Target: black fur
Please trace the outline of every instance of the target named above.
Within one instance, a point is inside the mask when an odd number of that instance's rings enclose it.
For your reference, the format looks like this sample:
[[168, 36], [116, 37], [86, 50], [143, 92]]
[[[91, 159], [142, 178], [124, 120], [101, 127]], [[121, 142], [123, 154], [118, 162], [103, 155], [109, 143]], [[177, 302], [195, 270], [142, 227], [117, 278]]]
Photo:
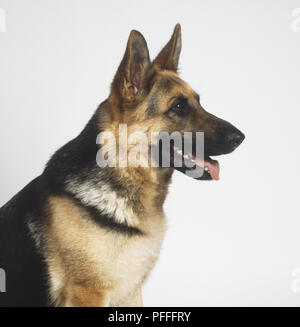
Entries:
[[[88, 177], [84, 173], [96, 167], [96, 154], [99, 148], [96, 143], [96, 137], [100, 131], [98, 118], [105, 103], [104, 101], [99, 107], [82, 132], [74, 139], [58, 150], [49, 161], [42, 175], [36, 178], [23, 189], [0, 209], [0, 267], [6, 271], [6, 293], [0, 293], [0, 306], [46, 306], [50, 304], [47, 294], [47, 278], [42, 235], [38, 227], [42, 225], [40, 221], [41, 217], [46, 217], [47, 213], [43, 212], [47, 197], [51, 195], [63, 194], [68, 195], [65, 189], [67, 176], [79, 176], [83, 180]], [[135, 235], [141, 232], [136, 228], [132, 228], [126, 225], [115, 222], [112, 217], [105, 216], [95, 208], [85, 205], [78, 200], [74, 200], [78, 204], [89, 211], [92, 219], [103, 227], [113, 232], [124, 233], [128, 235]], [[111, 187], [118, 192], [124, 194], [126, 190], [118, 179], [113, 178], [109, 173], [103, 176], [103, 180], [109, 181]], [[37, 226], [37, 236], [41, 238], [41, 242], [37, 244], [30, 231], [29, 224]]]
[[99, 226], [113, 232], [123, 233], [129, 235], [129, 236], [136, 235], [142, 235], [142, 233], [138, 228], [129, 226], [128, 225], [124, 223], [120, 223], [116, 222], [113, 218], [103, 213], [98, 214], [100, 213], [99, 212], [96, 208], [82, 204], [79, 200], [75, 199], [71, 196], [70, 196], [79, 206], [83, 208], [89, 212], [89, 217], [93, 219]]
[[47, 305], [46, 282], [45, 266], [41, 252], [36, 247], [34, 241], [30, 235], [28, 224], [30, 218], [39, 216], [42, 204], [42, 193], [40, 189], [40, 176], [30, 183], [24, 188], [4, 206], [0, 209], [0, 267], [6, 271], [6, 293], [0, 293], [0, 306], [43, 306]]

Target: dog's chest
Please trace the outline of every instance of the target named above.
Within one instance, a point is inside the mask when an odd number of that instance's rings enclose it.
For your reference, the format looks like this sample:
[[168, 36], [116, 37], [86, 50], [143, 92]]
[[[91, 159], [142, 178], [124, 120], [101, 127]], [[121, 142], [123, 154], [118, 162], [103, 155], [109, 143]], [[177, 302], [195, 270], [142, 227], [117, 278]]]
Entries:
[[[122, 241], [118, 244], [115, 247], [110, 253], [114, 259], [111, 262], [107, 261], [106, 272], [110, 276], [113, 285], [115, 285], [112, 297], [115, 298], [115, 302], [124, 297], [129, 293], [133, 291], [138, 287], [142, 285], [145, 280], [148, 276], [156, 262], [159, 255], [164, 234], [163, 229], [160, 234], [154, 235], [140, 236], [127, 241], [124, 245]], [[101, 271], [103, 267], [99, 267]]]
[[130, 292], [143, 283], [152, 269], [159, 255], [161, 246], [166, 228], [165, 220], [163, 216], [156, 216], [149, 218], [149, 226], [145, 229], [145, 234], [129, 236], [120, 234], [108, 233], [104, 235], [99, 230], [99, 238], [96, 243], [90, 247], [87, 255], [91, 258], [97, 256], [97, 269], [100, 276], [108, 276], [107, 281], [112, 284], [115, 291], [115, 295], [120, 298]]
[[70, 200], [63, 198], [51, 198], [51, 205], [52, 210], [51, 227], [48, 235], [52, 255], [58, 259], [51, 258], [50, 262], [62, 262], [63, 268], [53, 266], [50, 270], [51, 279], [60, 287], [65, 283], [65, 275], [69, 279], [80, 280], [84, 276], [88, 279], [93, 281], [97, 284], [107, 286], [110, 290], [112, 303], [116, 304], [121, 303], [123, 298], [125, 298], [139, 287], [147, 277], [154, 265], [158, 257], [166, 228], [165, 219], [162, 213], [142, 217], [141, 227], [143, 232], [140, 234], [130, 235], [109, 230], [98, 226], [90, 219], [86, 219], [87, 213], [76, 206]]

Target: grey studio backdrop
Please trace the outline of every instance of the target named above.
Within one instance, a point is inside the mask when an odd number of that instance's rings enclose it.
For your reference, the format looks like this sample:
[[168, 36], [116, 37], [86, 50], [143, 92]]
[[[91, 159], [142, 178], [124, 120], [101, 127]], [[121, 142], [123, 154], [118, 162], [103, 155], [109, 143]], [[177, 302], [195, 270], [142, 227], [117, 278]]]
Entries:
[[55, 150], [80, 132], [100, 102], [107, 97], [110, 83], [122, 57], [130, 30], [136, 28], [144, 34], [153, 58], [169, 38], [176, 23], [180, 22], [182, 26], [183, 47], [180, 63], [180, 75], [200, 94], [202, 105], [209, 111], [232, 122], [246, 134], [246, 140], [235, 153], [220, 158], [221, 178], [220, 182], [203, 182], [193, 180], [175, 171], [165, 207], [169, 227], [159, 261], [144, 288], [144, 305], [149, 306], [263, 306], [267, 305], [296, 306], [300, 305], [300, 258], [299, 171], [300, 158], [299, 143], [300, 101], [300, 22], [299, 1], [286, 0], [238, 1], [229, 0], [183, 1], [161, 1], [27, 0], [1, 0], [0, 4], [2, 19], [0, 34], [0, 137], [1, 146], [0, 177], [0, 205], [2, 205], [31, 180], [42, 172], [44, 165]]

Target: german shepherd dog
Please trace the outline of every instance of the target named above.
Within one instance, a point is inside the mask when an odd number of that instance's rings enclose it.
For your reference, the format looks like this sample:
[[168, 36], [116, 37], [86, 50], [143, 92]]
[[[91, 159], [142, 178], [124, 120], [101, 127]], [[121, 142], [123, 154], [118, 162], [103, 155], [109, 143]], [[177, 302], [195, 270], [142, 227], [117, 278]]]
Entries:
[[121, 144], [120, 124], [126, 124], [128, 132], [142, 131], [148, 135], [153, 132], [165, 131], [169, 133], [179, 131], [182, 135], [186, 132], [204, 132], [204, 154], [202, 163], [203, 173], [199, 180], [219, 180], [219, 163], [209, 157], [230, 153], [240, 145], [244, 138], [243, 133], [229, 123], [205, 111], [200, 104], [198, 94], [176, 74], [181, 50], [181, 26], [177, 24], [171, 38], [155, 59], [151, 62], [145, 38], [136, 30], [131, 31], [124, 56], [113, 80], [108, 98], [100, 104], [93, 116], [79, 135], [57, 151], [49, 161], [43, 173], [32, 181], [0, 209], [0, 267], [6, 272], [6, 292], [0, 293], [0, 306], [142, 306], [141, 288], [155, 264], [158, 257], [166, 229], [163, 206], [174, 169], [185, 173], [201, 164], [193, 150], [188, 155], [195, 167], [185, 164], [181, 167], [174, 166], [174, 150], [183, 157], [183, 152], [170, 145], [169, 150], [171, 163], [169, 167], [162, 166], [160, 158], [157, 166], [117, 167], [99, 167], [96, 159], [98, 151], [103, 145], [96, 141], [99, 133], [109, 132], [116, 137], [117, 144]]

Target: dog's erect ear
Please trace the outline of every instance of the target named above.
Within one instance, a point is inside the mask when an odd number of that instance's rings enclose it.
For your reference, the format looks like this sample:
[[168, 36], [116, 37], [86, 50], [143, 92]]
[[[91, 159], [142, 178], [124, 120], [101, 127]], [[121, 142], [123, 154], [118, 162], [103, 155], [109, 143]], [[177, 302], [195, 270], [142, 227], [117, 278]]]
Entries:
[[138, 31], [132, 30], [129, 37], [126, 50], [117, 72], [113, 81], [112, 86], [122, 97], [129, 99], [133, 99], [138, 92], [141, 91], [146, 74], [151, 64], [147, 44], [142, 34]]
[[181, 50], [182, 43], [181, 38], [181, 27], [178, 23], [175, 27], [173, 34], [170, 40], [166, 45], [161, 51], [153, 62], [153, 63], [161, 69], [165, 69], [175, 71], [176, 73], [178, 66], [179, 58]]

